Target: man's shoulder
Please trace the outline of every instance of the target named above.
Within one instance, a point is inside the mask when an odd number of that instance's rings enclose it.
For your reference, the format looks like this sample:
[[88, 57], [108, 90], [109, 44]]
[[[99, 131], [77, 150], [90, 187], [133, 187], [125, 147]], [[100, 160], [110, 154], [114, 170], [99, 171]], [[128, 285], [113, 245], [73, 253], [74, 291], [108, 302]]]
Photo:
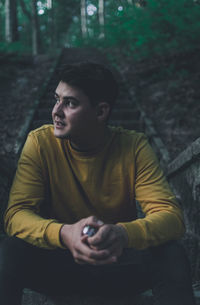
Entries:
[[130, 143], [135, 143], [135, 144], [139, 142], [140, 140], [145, 139], [147, 138], [145, 134], [141, 132], [135, 131], [137, 130], [132, 130], [126, 129], [122, 127], [110, 127], [112, 131], [115, 135], [115, 136], [123, 141]]
[[42, 141], [48, 142], [50, 140], [56, 139], [54, 135], [54, 128], [52, 124], [48, 124], [44, 125], [38, 128], [31, 131], [30, 130], [29, 136], [33, 137], [39, 141], [39, 142]]
[[54, 135], [54, 129], [53, 125], [49, 124], [48, 125], [44, 125], [30, 132], [28, 137], [33, 140], [36, 144], [37, 145], [41, 147], [45, 147], [50, 146], [50, 147], [54, 146], [52, 144], [56, 145], [56, 142], [58, 142], [58, 140]]
[[47, 124], [45, 125], [44, 125], [38, 128], [31, 131], [30, 132], [30, 133], [28, 134], [33, 135], [36, 137], [44, 136], [53, 134], [53, 125], [51, 124]]

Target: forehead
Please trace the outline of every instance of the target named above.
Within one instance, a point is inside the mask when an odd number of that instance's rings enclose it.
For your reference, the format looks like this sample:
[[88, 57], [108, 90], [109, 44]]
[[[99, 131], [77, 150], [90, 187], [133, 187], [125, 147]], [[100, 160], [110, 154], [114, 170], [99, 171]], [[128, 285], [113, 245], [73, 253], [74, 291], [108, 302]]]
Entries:
[[58, 96], [62, 98], [63, 97], [73, 97], [79, 100], [89, 100], [87, 96], [83, 93], [83, 91], [75, 87], [71, 86], [68, 84], [62, 81], [60, 81], [55, 91]]

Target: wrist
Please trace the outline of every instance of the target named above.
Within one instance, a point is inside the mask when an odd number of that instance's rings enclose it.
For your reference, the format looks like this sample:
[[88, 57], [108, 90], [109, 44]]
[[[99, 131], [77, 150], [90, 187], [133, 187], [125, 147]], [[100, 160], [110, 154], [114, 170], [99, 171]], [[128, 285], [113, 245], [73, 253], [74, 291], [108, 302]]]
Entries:
[[64, 224], [63, 224], [60, 229], [59, 236], [61, 245], [63, 246], [61, 247], [68, 248], [68, 234], [70, 225]]
[[128, 235], [126, 230], [122, 224], [117, 224], [117, 225], [121, 230], [123, 242], [123, 247], [126, 248], [128, 247], [128, 241], [129, 243], [128, 239]]

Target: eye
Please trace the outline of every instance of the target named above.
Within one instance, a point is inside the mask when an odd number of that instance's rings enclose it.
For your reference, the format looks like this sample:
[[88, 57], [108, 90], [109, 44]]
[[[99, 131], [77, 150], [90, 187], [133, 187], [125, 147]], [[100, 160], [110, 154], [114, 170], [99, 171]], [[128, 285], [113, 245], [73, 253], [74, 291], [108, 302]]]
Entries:
[[71, 108], [75, 108], [77, 105], [78, 104], [77, 101], [76, 101], [72, 99], [67, 99], [64, 101], [64, 105]]

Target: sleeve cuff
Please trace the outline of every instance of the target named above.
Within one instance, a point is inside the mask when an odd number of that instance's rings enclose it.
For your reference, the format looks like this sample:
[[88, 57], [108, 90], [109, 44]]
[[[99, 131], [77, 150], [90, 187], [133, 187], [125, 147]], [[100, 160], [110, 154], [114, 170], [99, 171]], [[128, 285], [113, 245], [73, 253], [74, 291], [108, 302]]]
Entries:
[[61, 223], [51, 222], [47, 227], [45, 231], [45, 238], [47, 242], [52, 248], [56, 248], [57, 247], [65, 249], [65, 248], [62, 244], [60, 240], [60, 233], [61, 227], [64, 225]]
[[123, 223], [118, 223], [118, 224], [123, 226], [127, 233], [128, 237], [128, 248], [134, 248], [140, 250], [144, 249], [145, 247], [145, 242], [144, 244], [145, 237], [145, 233], [141, 226], [139, 225], [138, 220], [134, 220], [136, 221]]

